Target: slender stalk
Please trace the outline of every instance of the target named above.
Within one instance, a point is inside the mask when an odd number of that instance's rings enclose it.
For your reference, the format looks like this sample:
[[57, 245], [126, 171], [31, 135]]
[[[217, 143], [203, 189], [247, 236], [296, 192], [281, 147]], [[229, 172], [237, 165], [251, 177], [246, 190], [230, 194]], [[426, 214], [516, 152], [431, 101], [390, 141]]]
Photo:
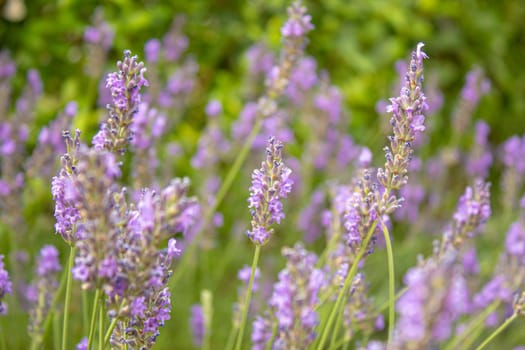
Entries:
[[240, 350], [242, 346], [243, 339], [246, 322], [249, 309], [252, 292], [253, 285], [255, 277], [256, 270], [260, 256], [261, 246], [257, 245], [256, 244], [254, 256], [251, 269], [251, 273], [249, 282], [248, 286], [248, 290], [247, 290], [243, 308], [241, 311], [242, 314], [241, 319], [240, 328], [237, 340], [235, 349]]
[[377, 225], [377, 221], [375, 221], [366, 236], [362, 246], [361, 246], [357, 255], [345, 280], [343, 287], [340, 291], [337, 298], [335, 303], [331, 311], [327, 322], [324, 327], [320, 341], [317, 349], [322, 350], [324, 349], [324, 345], [327, 339], [329, 333], [332, 327], [332, 324], [339, 308], [344, 295], [348, 289], [355, 276], [360, 261], [364, 255], [367, 249], [369, 243]]
[[104, 344], [108, 344], [109, 341], [112, 333], [115, 327], [118, 320], [118, 319], [116, 316], [112, 321], [104, 337]]
[[88, 349], [91, 349], [93, 341], [93, 337], [95, 330], [95, 326], [97, 315], [99, 309], [98, 302], [99, 304], [100, 295], [101, 293], [100, 288], [97, 288], [95, 292], [94, 300], [92, 308], [92, 314], [90, 324], [88, 339]]
[[67, 344], [69, 313], [69, 308], [71, 297], [71, 287], [72, 277], [71, 270], [73, 266], [73, 263], [75, 255], [76, 248], [73, 246], [71, 246], [70, 251], [67, 268], [64, 272], [67, 276], [65, 296], [64, 312], [62, 332], [62, 345], [61, 349], [64, 350], [68, 348]]
[[265, 350], [271, 350], [277, 333], [278, 326], [278, 322], [276, 319], [272, 328], [272, 333], [270, 338], [265, 348]]
[[238, 328], [233, 323], [232, 328], [232, 330], [231, 330], [229, 335], [227, 341], [225, 349], [232, 349], [234, 345], [235, 337], [236, 333], [237, 335]]
[[489, 336], [485, 339], [486, 340], [475, 349], [477, 350], [481, 350], [487, 345], [498, 335], [510, 325], [518, 315], [517, 312], [513, 313], [511, 317], [510, 317], [501, 325]]
[[45, 340], [48, 334], [54, 314], [54, 310], [56, 310], [58, 303], [65, 288], [67, 279], [68, 271], [64, 271], [62, 274], [59, 286], [54, 296], [50, 307], [50, 311], [46, 317], [43, 328], [44, 329], [44, 333], [42, 337], [33, 337], [31, 341], [30, 349], [34, 350], [39, 348], [41, 343]]
[[98, 346], [99, 350], [102, 350], [104, 347], [103, 339], [104, 329], [104, 304], [102, 299], [100, 302], [99, 318], [98, 316], [99, 324], [99, 330], [98, 341], [99, 339]]
[[461, 347], [465, 349], [472, 349], [474, 344], [478, 342], [478, 339], [485, 329], [484, 324], [481, 324], [481, 325], [473, 329], [470, 333], [469, 337], [464, 340], [461, 344]]
[[58, 317], [53, 317], [53, 341], [54, 349], [59, 349], [60, 347], [61, 336], [60, 335], [60, 321]]
[[201, 234], [209, 225], [215, 213], [229, 191], [233, 183], [249, 153], [254, 140], [261, 128], [262, 124], [261, 118], [258, 118], [252, 129], [250, 134], [246, 140], [228, 172], [218, 191], [214, 202], [204, 216], [200, 230], [194, 236], [180, 262], [177, 266], [176, 270], [170, 281], [170, 287], [176, 286], [183, 274], [188, 271], [187, 266], [189, 261], [191, 261], [196, 253], [197, 246]]
[[88, 317], [89, 312], [88, 310], [89, 308], [88, 293], [86, 290], [82, 290], [81, 294], [82, 296], [82, 308], [83, 330], [83, 334], [87, 334], [89, 330], [89, 315]]
[[[388, 299], [376, 310], [377, 314], [379, 314], [381, 313], [389, 307], [390, 300]], [[408, 291], [408, 287], [404, 287], [404, 288], [397, 292], [395, 296], [395, 300], [398, 300], [402, 295]]]
[[3, 322], [1, 322], [0, 327], [0, 342], [1, 348], [2, 350], [6, 350], [8, 349], [7, 344], [5, 337], [5, 329], [3, 326]]
[[337, 336], [341, 327], [340, 327], [344, 313], [344, 305], [346, 305], [347, 297], [346, 293], [343, 299], [342, 303], [342, 307], [338, 310], [338, 314], [337, 317], [331, 337], [329, 349], [333, 349], [335, 347], [333, 347], [337, 338]]
[[443, 350], [452, 350], [457, 349], [464, 339], [473, 338], [471, 335], [475, 330], [482, 326], [485, 320], [490, 314], [496, 310], [500, 303], [498, 300], [493, 302], [475, 318], [468, 324], [467, 328], [463, 330], [460, 334], [456, 335], [444, 348]]
[[389, 283], [389, 305], [388, 307], [389, 311], [388, 334], [388, 343], [390, 343], [392, 339], [394, 330], [395, 320], [395, 275], [394, 262], [393, 251], [389, 232], [387, 227], [381, 219], [380, 222], [384, 238], [387, 252], [388, 267]]

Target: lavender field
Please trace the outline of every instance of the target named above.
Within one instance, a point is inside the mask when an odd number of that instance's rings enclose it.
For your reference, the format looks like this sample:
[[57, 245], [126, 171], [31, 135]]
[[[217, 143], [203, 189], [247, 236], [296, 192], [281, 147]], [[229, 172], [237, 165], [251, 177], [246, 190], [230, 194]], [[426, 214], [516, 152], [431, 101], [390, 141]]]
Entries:
[[206, 1], [184, 2], [114, 0], [109, 2], [7, 0], [1, 3], [0, 42], [0, 349], [222, 349], [411, 350], [502, 349], [525, 350], [525, 70], [521, 64], [525, 53], [525, 7], [517, 1], [339, 1]]

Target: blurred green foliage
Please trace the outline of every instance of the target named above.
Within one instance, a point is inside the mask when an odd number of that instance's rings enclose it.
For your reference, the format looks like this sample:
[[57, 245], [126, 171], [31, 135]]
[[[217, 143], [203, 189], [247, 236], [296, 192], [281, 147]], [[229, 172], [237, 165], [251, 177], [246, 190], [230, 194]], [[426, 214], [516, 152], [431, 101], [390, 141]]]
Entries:
[[[486, 120], [492, 126], [491, 143], [498, 144], [511, 135], [525, 132], [525, 72], [522, 61], [525, 56], [525, 5], [522, 1], [426, 0], [417, 1], [399, 0], [351, 1], [339, 0], [305, 1], [312, 15], [315, 30], [311, 33], [307, 53], [316, 59], [320, 68], [326, 69], [344, 94], [347, 107], [352, 111], [351, 132], [356, 141], [375, 148], [376, 155], [382, 145], [375, 108], [377, 101], [391, 96], [391, 83], [397, 79], [393, 66], [396, 60], [404, 59], [418, 41], [426, 42], [425, 50], [431, 58], [426, 67], [427, 75], [436, 74], [445, 96], [445, 107], [435, 116], [433, 144], [442, 145], [449, 141], [451, 112], [455, 105], [467, 71], [476, 65], [482, 68], [492, 83], [493, 89], [488, 97], [484, 97], [474, 117]], [[18, 66], [18, 74], [14, 84], [15, 92], [21, 90], [25, 81], [24, 74], [29, 68], [38, 68], [44, 82], [45, 97], [39, 106], [37, 125], [33, 131], [46, 124], [67, 101], [81, 96], [87, 79], [83, 72], [84, 56], [82, 45], [83, 30], [89, 25], [95, 8], [103, 6], [105, 16], [115, 31], [115, 42], [108, 61], [112, 67], [124, 48], [142, 56], [144, 43], [149, 39], [162, 37], [177, 14], [186, 14], [184, 31], [189, 39], [189, 51], [199, 62], [199, 80], [196, 106], [188, 111], [182, 125], [178, 126], [180, 136], [194, 144], [204, 120], [202, 108], [210, 96], [220, 97], [227, 115], [235, 119], [242, 106], [241, 97], [233, 95], [240, 83], [244, 51], [253, 43], [262, 41], [276, 50], [280, 44], [279, 30], [286, 16], [285, 9], [289, 2], [281, 0], [146, 1], [116, 0], [103, 2], [72, 0], [24, 0], [28, 11], [21, 21], [15, 22], [2, 18], [0, 22], [0, 47], [10, 51]], [[235, 294], [233, 288], [216, 288], [221, 285], [236, 285], [235, 276], [213, 276], [211, 283], [198, 273], [184, 282], [194, 287], [184, 289], [184, 294], [174, 294], [174, 320], [161, 334], [159, 348], [187, 349], [191, 340], [177, 335], [187, 335], [187, 304], [198, 301], [200, 287], [214, 287], [217, 315], [229, 315]], [[29, 192], [38, 194], [38, 200], [28, 201], [26, 216], [30, 227], [41, 233], [47, 232], [53, 224], [31, 214], [51, 207], [47, 184], [31, 183]], [[398, 274], [415, 263], [414, 252], [421, 252], [421, 245], [405, 244], [396, 254]], [[213, 339], [223, 344], [229, 329], [229, 321], [215, 319]], [[221, 259], [222, 250], [214, 250], [202, 259], [212, 265]], [[491, 240], [482, 254], [494, 262], [496, 253], [490, 247], [500, 243]], [[384, 288], [384, 275], [370, 274], [374, 288]], [[235, 265], [249, 260], [251, 251], [239, 253], [234, 260]], [[375, 254], [366, 267], [372, 269], [383, 262], [383, 257]], [[288, 242], [284, 238], [271, 243], [277, 247]], [[506, 229], [508, 222], [495, 222], [493, 231], [500, 225]], [[267, 268], [275, 270], [280, 266], [274, 260]], [[96, 118], [89, 125], [96, 126]], [[97, 118], [95, 113], [86, 116]]]
[[[327, 69], [335, 83], [340, 86], [353, 113], [352, 126], [359, 130], [376, 121], [375, 102], [390, 95], [390, 82], [395, 79], [394, 62], [403, 57], [419, 41], [426, 42], [426, 50], [432, 59], [427, 69], [427, 75], [437, 71], [440, 86], [444, 90], [446, 103], [438, 125], [446, 132], [450, 113], [464, 80], [465, 73], [475, 65], [482, 67], [493, 84], [491, 96], [483, 101], [477, 113], [477, 117], [487, 120], [494, 130], [491, 136], [497, 144], [511, 134], [525, 131], [525, 98], [525, 71], [522, 67], [522, 59], [525, 55], [525, 7], [521, 1], [425, 0], [419, 1], [399, 0], [355, 1], [328, 0], [316, 2], [307, 2], [316, 28], [311, 34], [307, 52], [318, 60], [319, 67]], [[21, 22], [9, 22], [3, 19], [0, 24], [0, 44], [11, 51], [22, 73], [33, 66], [41, 71], [52, 110], [56, 103], [53, 99], [71, 98], [74, 94], [67, 89], [82, 86], [82, 34], [96, 6], [103, 6], [105, 15], [116, 32], [115, 42], [111, 57], [117, 59], [124, 47], [142, 53], [144, 42], [153, 37], [161, 37], [167, 30], [174, 16], [181, 13], [187, 16], [185, 31], [190, 41], [189, 51], [196, 57], [200, 65], [200, 85], [203, 91], [218, 89], [220, 95], [227, 94], [227, 86], [239, 71], [242, 51], [255, 42], [262, 41], [273, 47], [279, 46], [279, 27], [284, 21], [287, 2], [282, 0], [218, 1], [109, 1], [101, 3], [93, 1], [55, 1], [35, 0], [26, 2], [27, 14]], [[221, 79], [226, 73], [229, 79]], [[358, 131], [354, 137], [361, 138]]]

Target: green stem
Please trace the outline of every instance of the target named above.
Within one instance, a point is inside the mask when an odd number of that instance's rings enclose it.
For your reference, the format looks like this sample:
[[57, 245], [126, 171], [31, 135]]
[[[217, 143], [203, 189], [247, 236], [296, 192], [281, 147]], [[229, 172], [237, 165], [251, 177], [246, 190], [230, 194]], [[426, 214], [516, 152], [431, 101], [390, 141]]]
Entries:
[[483, 343], [476, 348], [476, 350], [481, 350], [487, 345], [498, 335], [510, 325], [518, 315], [517, 316], [517, 312], [513, 313], [511, 317], [510, 317], [488, 337], [487, 337]]
[[[376, 313], [379, 314], [389, 307], [390, 300], [388, 299], [377, 309]], [[395, 296], [395, 300], [398, 300], [402, 295], [408, 291], [408, 287], [404, 287], [404, 288], [397, 292]]]
[[53, 339], [54, 349], [59, 349], [60, 347], [61, 336], [60, 335], [60, 322], [59, 317], [56, 317], [56, 314], [53, 318]]
[[469, 324], [466, 329], [464, 329], [461, 333], [457, 335], [445, 346], [443, 350], [453, 350], [458, 348], [459, 344], [461, 344], [464, 339], [468, 338], [470, 339], [475, 337], [470, 336], [474, 331], [482, 326], [485, 320], [490, 314], [496, 310], [500, 303], [498, 300], [493, 302], [475, 318]]
[[256, 270], [260, 256], [261, 246], [257, 245], [256, 244], [254, 256], [251, 269], [251, 273], [247, 291], [246, 292], [246, 297], [245, 297], [243, 309], [241, 310], [242, 314], [241, 319], [240, 328], [235, 349], [240, 350], [242, 346], [244, 331], [246, 324], [247, 317], [249, 309], [252, 292], [253, 285], [255, 277]]
[[95, 330], [95, 326], [97, 315], [99, 308], [98, 304], [99, 302], [101, 291], [100, 293], [100, 288], [97, 288], [95, 292], [94, 300], [92, 308], [92, 314], [90, 324], [88, 339], [88, 345], [87, 349], [91, 349], [93, 342], [93, 337]]
[[66, 350], [68, 348], [67, 343], [68, 330], [69, 312], [69, 308], [71, 297], [71, 287], [72, 277], [71, 270], [73, 266], [76, 248], [71, 245], [67, 268], [65, 272], [67, 275], [65, 298], [64, 312], [62, 332], [62, 350]]
[[98, 316], [99, 322], [99, 332], [98, 339], [99, 341], [98, 346], [99, 350], [102, 350], [104, 346], [103, 338], [104, 330], [104, 304], [102, 299], [100, 302], [99, 318]]
[[395, 277], [394, 262], [393, 251], [389, 232], [387, 228], [382, 220], [380, 220], [382, 230], [386, 245], [388, 265], [389, 285], [389, 305], [388, 307], [389, 311], [388, 334], [388, 344], [390, 344], [393, 336], [395, 321]]
[[339, 308], [344, 295], [352, 282], [357, 270], [360, 261], [364, 255], [368, 247], [369, 242], [374, 232], [377, 225], [377, 221], [375, 221], [367, 234], [363, 243], [359, 250], [358, 254], [353, 262], [350, 270], [345, 280], [343, 287], [340, 291], [337, 298], [335, 303], [329, 315], [328, 321], [324, 327], [320, 341], [317, 349], [322, 350], [332, 327], [332, 324]]
[[88, 297], [88, 293], [86, 290], [82, 290], [81, 294], [82, 296], [82, 309], [83, 329], [83, 334], [87, 334], [89, 330], [89, 315], [88, 317], [89, 310], [88, 312], [89, 306]]
[[118, 320], [118, 319], [116, 316], [112, 321], [104, 337], [104, 344], [107, 344], [109, 341], [112, 333], [115, 327]]
[[2, 350], [6, 350], [8, 349], [7, 344], [4, 333], [5, 333], [5, 329], [3, 326], [3, 320], [1, 320], [0, 333], [0, 342], [1, 348]]
[[[44, 332], [43, 336], [35, 337], [32, 338], [30, 348], [31, 350], [35, 350], [40, 347], [41, 343], [45, 341], [49, 333], [51, 326], [51, 322], [55, 316], [55, 311], [60, 300], [63, 292], [66, 286], [67, 279], [71, 272], [66, 270], [62, 273], [59, 286], [54, 296], [51, 304], [49, 309], [50, 311], [47, 315], [44, 321], [43, 326]], [[74, 259], [74, 251], [72, 246], [70, 252], [70, 257], [68, 257], [68, 262], [71, 258], [72, 254]]]
[[335, 347], [333, 347], [337, 338], [338, 332], [339, 331], [342, 320], [344, 313], [344, 305], [346, 305], [347, 296], [345, 293], [345, 297], [343, 299], [342, 303], [342, 307], [338, 310], [337, 317], [331, 337], [329, 349], [333, 349]]
[[234, 345], [235, 337], [235, 336], [237, 333], [238, 327], [236, 327], [233, 323], [232, 328], [232, 329], [228, 337], [228, 338], [225, 349], [232, 349]]
[[261, 118], [258, 118], [248, 137], [243, 145], [241, 150], [238, 154], [232, 166], [229, 170], [216, 195], [215, 200], [210, 208], [206, 213], [202, 222], [201, 228], [195, 235], [178, 265], [174, 274], [171, 279], [170, 284], [171, 287], [176, 286], [182, 276], [187, 270], [188, 261], [191, 261], [196, 253], [197, 245], [200, 240], [200, 236], [204, 230], [208, 227], [215, 213], [229, 191], [233, 183], [249, 153], [254, 140], [261, 128], [262, 124]]
[[278, 321], [276, 320], [274, 320], [274, 324], [272, 328], [272, 333], [270, 338], [266, 345], [265, 350], [271, 350], [273, 345], [273, 343], [277, 334], [278, 325]]

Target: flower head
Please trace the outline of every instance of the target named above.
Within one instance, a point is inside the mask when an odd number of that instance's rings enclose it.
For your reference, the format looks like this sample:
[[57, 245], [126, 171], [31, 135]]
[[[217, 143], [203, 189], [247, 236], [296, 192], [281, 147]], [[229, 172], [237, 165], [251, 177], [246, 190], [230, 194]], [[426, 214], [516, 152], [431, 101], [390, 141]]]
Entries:
[[252, 185], [250, 188], [250, 196], [248, 200], [250, 210], [252, 217], [252, 228], [247, 233], [248, 237], [257, 245], [263, 245], [267, 243], [273, 233], [273, 228], [270, 226], [275, 223], [279, 224], [284, 217], [283, 208], [281, 199], [286, 197], [291, 191], [293, 183], [290, 177], [291, 170], [282, 163], [282, 144], [271, 137], [267, 149], [267, 158], [262, 164], [260, 169], [254, 170], [252, 174]]
[[7, 312], [7, 306], [2, 300], [6, 293], [7, 294], [11, 294], [12, 292], [12, 284], [10, 280], [8, 272], [5, 270], [4, 261], [3, 263], [4, 256], [0, 254], [0, 315], [5, 315]]

